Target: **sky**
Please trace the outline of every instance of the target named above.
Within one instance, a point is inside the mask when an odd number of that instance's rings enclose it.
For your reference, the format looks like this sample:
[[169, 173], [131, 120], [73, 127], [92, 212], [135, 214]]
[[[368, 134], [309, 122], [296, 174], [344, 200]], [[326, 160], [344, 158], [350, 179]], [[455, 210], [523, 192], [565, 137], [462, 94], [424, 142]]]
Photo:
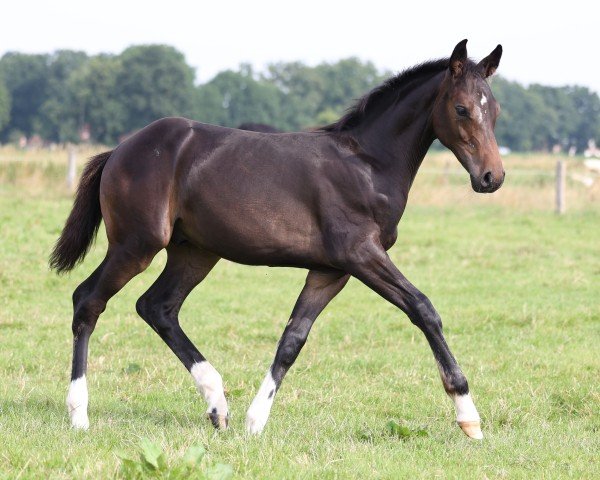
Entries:
[[283, 61], [300, 61], [312, 65], [352, 56], [371, 61], [380, 69], [396, 72], [426, 60], [449, 56], [456, 43], [467, 37], [469, 55], [475, 59], [483, 58], [500, 42], [505, 50], [498, 70], [503, 77], [525, 84], [538, 83], [554, 86], [578, 84], [600, 93], [600, 35], [599, 20], [600, 6], [589, 0], [571, 0], [567, 2], [534, 2], [507, 0], [490, 2], [417, 0], [412, 2], [371, 0], [353, 1], [308, 0], [289, 2], [284, 0], [210, 1], [160, 1], [106, 0], [93, 2], [65, 0], [3, 2], [0, 35], [0, 56], [9, 51], [29, 53], [47, 53], [60, 49], [83, 50], [89, 54], [106, 53], [118, 54], [130, 45], [158, 43], [174, 46], [184, 54], [188, 64], [196, 69], [196, 81], [202, 84], [224, 69], [237, 69], [240, 63], [250, 63], [258, 71], [263, 71], [268, 63]]

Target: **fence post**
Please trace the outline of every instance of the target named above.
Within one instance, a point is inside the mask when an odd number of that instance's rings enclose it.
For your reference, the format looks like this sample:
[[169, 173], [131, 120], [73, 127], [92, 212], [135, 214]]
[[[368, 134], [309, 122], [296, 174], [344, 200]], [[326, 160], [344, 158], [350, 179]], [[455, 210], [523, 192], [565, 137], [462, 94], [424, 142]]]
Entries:
[[566, 164], [563, 160], [558, 160], [556, 167], [556, 214], [563, 214], [566, 208], [565, 201], [565, 192], [566, 170]]
[[67, 181], [67, 187], [71, 190], [73, 190], [75, 186], [76, 176], [76, 154], [75, 147], [71, 146], [68, 151], [68, 158]]

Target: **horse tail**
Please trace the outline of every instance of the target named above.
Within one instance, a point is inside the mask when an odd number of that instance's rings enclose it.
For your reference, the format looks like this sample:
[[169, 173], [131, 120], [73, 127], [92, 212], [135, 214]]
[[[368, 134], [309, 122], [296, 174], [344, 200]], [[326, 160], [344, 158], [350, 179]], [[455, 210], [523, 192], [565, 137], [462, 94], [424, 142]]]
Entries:
[[55, 270], [59, 274], [72, 270], [77, 264], [83, 260], [95, 238], [102, 219], [99, 194], [102, 172], [106, 163], [113, 152], [109, 151], [97, 155], [91, 158], [86, 165], [82, 173], [72, 209], [60, 236], [55, 245], [49, 260], [50, 268]]

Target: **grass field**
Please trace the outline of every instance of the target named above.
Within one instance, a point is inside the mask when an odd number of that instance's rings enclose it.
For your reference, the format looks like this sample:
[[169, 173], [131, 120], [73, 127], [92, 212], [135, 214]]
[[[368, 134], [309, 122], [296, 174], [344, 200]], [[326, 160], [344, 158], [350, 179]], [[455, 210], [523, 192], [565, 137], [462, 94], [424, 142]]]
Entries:
[[[466, 174], [449, 178], [424, 173], [418, 177], [391, 256], [407, 277], [428, 295], [442, 316], [447, 339], [467, 376], [483, 421], [484, 441], [469, 441], [454, 423], [453, 404], [444, 394], [427, 341], [405, 316], [354, 279], [319, 318], [300, 357], [284, 381], [263, 436], [248, 439], [244, 431], [245, 413], [264, 375], [304, 279], [305, 271], [241, 266], [222, 261], [188, 299], [180, 315], [184, 329], [223, 376], [232, 414], [230, 430], [216, 433], [204, 417], [205, 405], [196, 392], [191, 378], [156, 334], [135, 314], [134, 303], [157, 276], [165, 262], [163, 254], [111, 301], [91, 340], [88, 380], [90, 392], [90, 431], [71, 431], [64, 404], [71, 360], [71, 292], [99, 262], [107, 245], [103, 232], [81, 268], [60, 279], [47, 270], [46, 259], [72, 204], [68, 192], [60, 186], [65, 172], [59, 160], [6, 159], [0, 154], [0, 478], [114, 478], [120, 471], [119, 451], [134, 456], [143, 437], [160, 445], [171, 465], [192, 444], [206, 447], [205, 467], [219, 462], [232, 465], [235, 478], [599, 478], [600, 426], [600, 209], [596, 190], [571, 187], [569, 214], [559, 217], [552, 213], [552, 180], [511, 180], [509, 161], [506, 187], [489, 197], [470, 194]], [[387, 427], [390, 420], [426, 435], [397, 435]], [[515, 161], [519, 169], [553, 167], [524, 157]], [[438, 168], [447, 159], [440, 154], [426, 161], [424, 168]]]

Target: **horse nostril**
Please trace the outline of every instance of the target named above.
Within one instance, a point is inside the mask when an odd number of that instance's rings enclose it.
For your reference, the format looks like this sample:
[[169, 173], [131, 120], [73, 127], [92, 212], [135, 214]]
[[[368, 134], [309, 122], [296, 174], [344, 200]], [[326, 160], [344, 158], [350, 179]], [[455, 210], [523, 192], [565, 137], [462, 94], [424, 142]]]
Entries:
[[490, 171], [489, 171], [485, 173], [482, 178], [481, 184], [483, 187], [487, 187], [491, 185], [493, 180], [492, 172]]

